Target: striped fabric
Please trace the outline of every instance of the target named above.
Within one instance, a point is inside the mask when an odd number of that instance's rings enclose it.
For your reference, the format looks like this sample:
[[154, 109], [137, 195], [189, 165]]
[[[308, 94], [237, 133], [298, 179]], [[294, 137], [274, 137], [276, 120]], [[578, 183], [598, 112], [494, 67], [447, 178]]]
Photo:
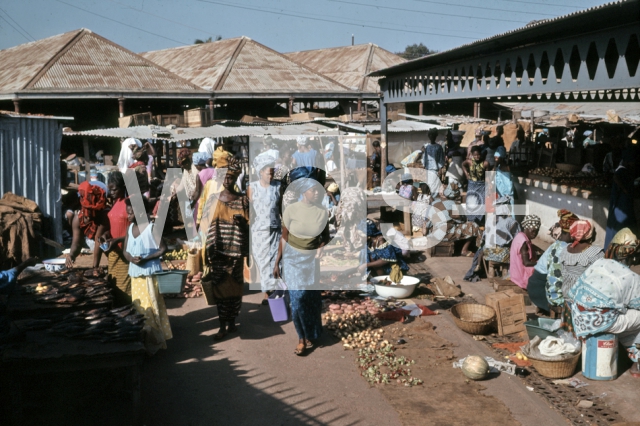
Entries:
[[604, 258], [604, 253], [602, 248], [595, 246], [590, 246], [580, 253], [571, 253], [567, 250], [563, 251], [560, 256], [560, 262], [562, 266], [562, 292], [565, 296], [565, 301], [568, 292], [587, 268], [593, 264], [596, 260]]

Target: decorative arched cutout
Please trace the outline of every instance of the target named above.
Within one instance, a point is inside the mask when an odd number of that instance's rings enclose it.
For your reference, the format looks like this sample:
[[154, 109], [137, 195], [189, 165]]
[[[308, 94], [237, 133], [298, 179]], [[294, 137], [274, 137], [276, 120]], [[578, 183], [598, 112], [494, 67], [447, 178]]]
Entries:
[[579, 52], [577, 45], [574, 45], [572, 49], [571, 55], [569, 61], [569, 66], [571, 74], [572, 79], [574, 82], [577, 81], [579, 71], [581, 64], [581, 60]]
[[559, 48], [558, 47], [556, 54], [554, 62], [554, 70], [556, 78], [556, 83], [560, 83], [562, 79], [563, 70], [564, 72], [565, 62], [564, 57], [561, 49]]
[[522, 79], [524, 70], [522, 61], [520, 57], [518, 57], [516, 63], [516, 69], [515, 67], [516, 76], [517, 86], [520, 87], [522, 83]]
[[536, 67], [535, 60], [533, 53], [530, 53], [527, 65], [527, 70], [530, 87], [533, 83], [535, 78]]
[[594, 80], [596, 74], [599, 58], [597, 48], [595, 42], [592, 41], [590, 44], [586, 59], [586, 64], [589, 77], [590, 80]]
[[550, 68], [550, 64], [547, 53], [548, 52], [544, 51], [541, 58], [539, 68], [541, 72], [541, 76], [543, 84], [546, 84]]
[[513, 71], [511, 67], [510, 60], [511, 59], [507, 58], [505, 64], [504, 76], [505, 84], [505, 85], [508, 89], [511, 83], [511, 79]]
[[620, 58], [616, 43], [614, 38], [610, 38], [607, 47], [604, 57], [606, 69], [607, 69], [608, 76], [610, 79], [614, 77], [618, 62]]
[[625, 60], [627, 64], [629, 75], [631, 77], [635, 77], [638, 67], [640, 60], [640, 46], [637, 34], [631, 34], [625, 53]]

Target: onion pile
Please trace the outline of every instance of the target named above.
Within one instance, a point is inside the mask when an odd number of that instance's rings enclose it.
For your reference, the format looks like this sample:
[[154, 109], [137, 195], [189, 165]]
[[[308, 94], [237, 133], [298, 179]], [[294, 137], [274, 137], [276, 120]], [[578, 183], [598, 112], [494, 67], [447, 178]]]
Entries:
[[328, 329], [338, 338], [344, 342], [343, 346], [345, 350], [350, 350], [365, 347], [376, 347], [380, 341], [380, 345], [384, 344], [383, 337], [383, 332], [380, 320], [368, 312], [357, 311], [353, 313], [340, 315], [327, 313], [324, 317]]
[[357, 312], [362, 313], [368, 313], [374, 315], [380, 312], [380, 310], [377, 303], [367, 298], [359, 301], [353, 300], [339, 304], [337, 303], [333, 303], [328, 306], [329, 312], [333, 315], [339, 315], [352, 314]]

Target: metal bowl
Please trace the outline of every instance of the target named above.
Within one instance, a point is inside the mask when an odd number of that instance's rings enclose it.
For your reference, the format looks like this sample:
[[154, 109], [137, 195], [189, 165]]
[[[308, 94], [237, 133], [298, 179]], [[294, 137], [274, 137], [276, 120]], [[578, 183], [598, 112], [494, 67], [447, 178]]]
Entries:
[[404, 276], [400, 283], [394, 283], [388, 286], [379, 284], [376, 284], [389, 278], [389, 276], [378, 276], [371, 279], [371, 282], [375, 285], [376, 293], [382, 297], [393, 297], [397, 299], [402, 299], [407, 298], [412, 294], [420, 280], [419, 278], [408, 276]]
[[45, 268], [48, 272], [58, 272], [62, 271], [66, 269], [66, 259], [62, 258], [56, 258], [54, 259], [44, 260], [42, 263], [44, 264]]

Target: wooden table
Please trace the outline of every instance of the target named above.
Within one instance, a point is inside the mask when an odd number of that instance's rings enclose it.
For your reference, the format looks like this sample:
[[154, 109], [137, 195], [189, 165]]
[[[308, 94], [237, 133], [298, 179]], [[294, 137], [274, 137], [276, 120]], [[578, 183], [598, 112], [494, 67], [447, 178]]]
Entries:
[[[16, 425], [21, 424], [23, 405], [22, 384], [31, 377], [42, 374], [72, 372], [107, 369], [125, 368], [129, 375], [132, 398], [132, 418], [135, 425], [140, 423], [140, 407], [141, 367], [145, 354], [144, 345], [140, 342], [102, 342], [98, 340], [76, 340], [54, 335], [44, 330], [37, 331], [27, 331], [25, 340], [14, 344], [4, 349], [0, 359], [0, 368], [7, 379], [12, 399], [12, 423]], [[24, 321], [18, 321], [14, 323], [20, 328]]]
[[112, 300], [107, 300], [99, 302], [85, 301], [74, 304], [43, 303], [36, 301], [35, 293], [27, 293], [25, 288], [30, 285], [41, 283], [44, 285], [55, 282], [58, 277], [54, 274], [43, 270], [26, 278], [20, 280], [20, 285], [17, 286], [8, 298], [6, 306], [8, 316], [11, 320], [15, 320], [39, 318], [44, 318], [56, 315], [62, 315], [81, 310], [89, 310], [102, 307], [112, 308]]

